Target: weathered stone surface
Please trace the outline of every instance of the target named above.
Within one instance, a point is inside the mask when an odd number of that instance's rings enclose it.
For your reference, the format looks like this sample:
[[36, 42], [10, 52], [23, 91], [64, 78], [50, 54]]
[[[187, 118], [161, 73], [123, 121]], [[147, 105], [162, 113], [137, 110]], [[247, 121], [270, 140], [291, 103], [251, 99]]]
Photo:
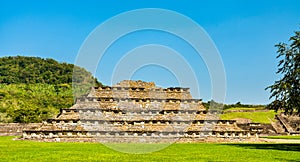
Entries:
[[277, 124], [277, 128], [276, 126], [274, 128], [278, 129], [276, 131], [278, 132], [279, 130], [278, 128], [281, 128], [282, 130], [282, 131], [278, 133], [286, 134], [294, 134], [292, 135], [298, 134], [299, 136], [300, 132], [300, 118], [298, 114], [288, 115], [283, 114], [285, 113], [280, 113], [280, 114], [276, 116], [277, 120], [278, 120]]
[[22, 135], [22, 133], [23, 129], [36, 128], [40, 127], [41, 125], [41, 123], [32, 123], [28, 124], [14, 123], [0, 123], [0, 136], [18, 136]]
[[126, 80], [119, 83], [111, 87], [93, 87], [89, 95], [77, 99], [76, 104], [68, 109], [62, 109], [57, 118], [49, 119], [47, 123], [43, 123], [39, 128], [25, 129], [23, 132], [23, 139], [34, 139], [50, 141], [87, 141], [110, 142], [145, 142], [154, 143], [158, 142], [193, 141], [195, 142], [216, 139], [216, 141], [223, 139], [245, 139], [254, 138], [257, 136], [256, 132], [247, 131], [239, 128], [234, 120], [218, 120], [216, 114], [212, 114], [205, 110], [200, 99], [192, 99], [189, 89], [177, 87], [173, 88], [164, 88], [156, 87], [153, 82], [131, 81]]

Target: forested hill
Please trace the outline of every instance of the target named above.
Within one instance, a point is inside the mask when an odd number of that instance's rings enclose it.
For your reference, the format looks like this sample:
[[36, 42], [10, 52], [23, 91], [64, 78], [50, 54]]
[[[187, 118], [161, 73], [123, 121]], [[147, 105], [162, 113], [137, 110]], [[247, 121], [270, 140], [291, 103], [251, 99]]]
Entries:
[[[74, 98], [86, 94], [95, 83], [101, 86], [101, 84], [89, 72], [82, 68], [66, 63], [60, 63], [52, 59], [46, 59], [35, 57], [14, 56], [16, 57], [6, 57], [0, 58], [0, 123], [5, 123], [14, 122], [21, 123], [40, 122], [49, 118], [55, 117], [59, 112], [59, 108], [68, 108], [74, 104]], [[72, 88], [72, 76], [75, 71], [76, 75], [73, 86]]]
[[23, 83], [30, 84], [39, 83], [52, 84], [54, 85], [68, 83], [68, 84], [72, 83], [72, 75], [75, 66], [76, 75], [79, 76], [73, 81], [80, 83], [84, 82], [83, 80], [87, 78], [87, 77], [92, 78], [98, 83], [97, 79], [94, 79], [90, 73], [84, 69], [79, 67], [72, 64], [64, 63], [60, 63], [55, 60], [49, 58], [45, 59], [37, 57], [14, 56], [4, 57], [0, 58], [0, 83], [10, 84], [15, 83]]

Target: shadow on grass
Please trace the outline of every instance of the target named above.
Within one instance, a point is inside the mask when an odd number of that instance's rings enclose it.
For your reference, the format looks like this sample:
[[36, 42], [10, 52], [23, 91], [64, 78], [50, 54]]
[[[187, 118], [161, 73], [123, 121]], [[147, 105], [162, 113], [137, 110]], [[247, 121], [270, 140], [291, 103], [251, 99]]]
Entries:
[[300, 153], [300, 144], [225, 144], [228, 145], [232, 146], [241, 147], [247, 149], [257, 149], [270, 150], [274, 150], [291, 151], [299, 151]]
[[291, 162], [295, 162], [299, 161], [299, 159], [291, 160], [290, 160], [283, 158], [274, 158], [279, 161]]

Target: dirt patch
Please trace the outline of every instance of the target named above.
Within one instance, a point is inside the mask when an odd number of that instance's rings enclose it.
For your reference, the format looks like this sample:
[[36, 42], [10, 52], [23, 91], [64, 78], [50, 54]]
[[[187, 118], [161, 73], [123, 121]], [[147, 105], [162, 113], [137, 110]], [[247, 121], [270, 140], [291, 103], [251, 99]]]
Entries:
[[237, 124], [243, 124], [252, 123], [252, 120], [247, 118], [235, 118], [232, 120], [236, 120]]

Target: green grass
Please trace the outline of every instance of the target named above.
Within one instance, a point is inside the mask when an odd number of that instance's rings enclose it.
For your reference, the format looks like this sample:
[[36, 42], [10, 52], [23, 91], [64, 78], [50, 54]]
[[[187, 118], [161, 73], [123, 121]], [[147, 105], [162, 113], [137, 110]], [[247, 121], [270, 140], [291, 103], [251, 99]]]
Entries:
[[[210, 144], [206, 143], [188, 144], [173, 144], [165, 149], [156, 152], [145, 154], [130, 154], [122, 153], [112, 150], [101, 144], [97, 143], [51, 143], [27, 141], [13, 141], [11, 137], [0, 137], [0, 161], [31, 161], [35, 162], [42, 161], [173, 161], [171, 162], [180, 161], [273, 161], [300, 161], [300, 145], [292, 144]], [[138, 144], [131, 144], [131, 146], [138, 145]], [[148, 144], [149, 145], [158, 145], [156, 144]], [[124, 143], [122, 147], [126, 146]], [[147, 144], [140, 144], [141, 146]]]
[[226, 120], [231, 120], [235, 118], [245, 118], [250, 119], [253, 121], [251, 122], [267, 123], [271, 123], [272, 120], [274, 120], [275, 114], [278, 114], [272, 110], [265, 112], [233, 112], [221, 114], [221, 119]]
[[261, 138], [276, 139], [287, 139], [300, 140], [300, 136], [262, 136]]
[[227, 109], [224, 111], [231, 110], [263, 110], [266, 108], [264, 107], [232, 107]]

